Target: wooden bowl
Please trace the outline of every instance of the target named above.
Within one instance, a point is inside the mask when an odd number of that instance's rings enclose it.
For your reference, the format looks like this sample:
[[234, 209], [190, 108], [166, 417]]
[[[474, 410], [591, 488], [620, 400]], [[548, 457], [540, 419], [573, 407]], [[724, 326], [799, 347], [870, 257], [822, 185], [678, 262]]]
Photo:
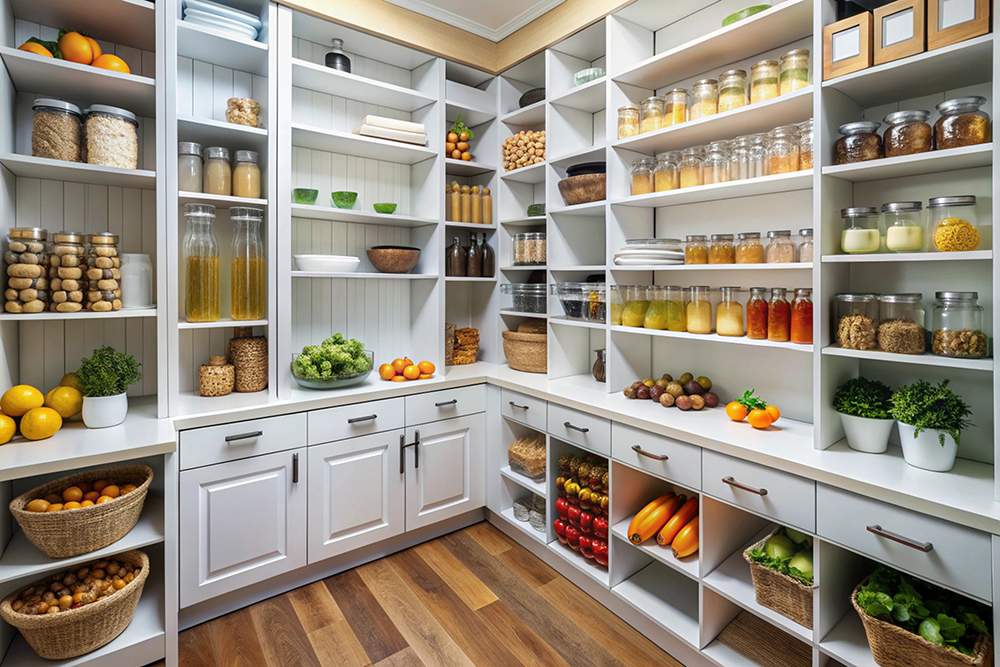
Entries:
[[559, 181], [558, 186], [561, 194], [567, 206], [599, 201], [606, 199], [606, 173], [592, 173], [570, 177]]
[[406, 273], [413, 269], [419, 261], [421, 253], [420, 249], [406, 246], [399, 246], [383, 245], [373, 247], [367, 251], [367, 255], [374, 268], [382, 273], [391, 273], [395, 274]]

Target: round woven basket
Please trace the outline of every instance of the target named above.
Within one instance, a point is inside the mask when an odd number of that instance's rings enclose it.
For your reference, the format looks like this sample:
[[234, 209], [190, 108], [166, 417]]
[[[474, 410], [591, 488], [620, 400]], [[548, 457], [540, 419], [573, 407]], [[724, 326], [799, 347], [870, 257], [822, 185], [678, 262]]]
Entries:
[[503, 348], [508, 364], [512, 369], [526, 372], [541, 373], [547, 373], [547, 334], [541, 334], [521, 333], [512, 331], [503, 331]]
[[559, 181], [558, 186], [561, 194], [567, 206], [606, 200], [606, 173], [592, 173], [569, 177]]
[[742, 553], [750, 567], [757, 603], [782, 615], [809, 629], [813, 628], [813, 592], [818, 586], [807, 586], [795, 579], [751, 560], [748, 554], [755, 549], [762, 549], [767, 540], [781, 529], [776, 529], [763, 539], [752, 545]]
[[[69, 558], [89, 553], [113, 544], [130, 532], [138, 520], [153, 476], [152, 469], [142, 464], [85, 471], [49, 482], [20, 495], [10, 502], [9, 509], [29, 541], [50, 558]], [[68, 487], [84, 482], [90, 483], [102, 479], [111, 479], [120, 485], [133, 484], [137, 489], [110, 502], [75, 509], [41, 513], [24, 511], [24, 507], [31, 501], [53, 493], [60, 494]]]
[[135, 579], [120, 591], [104, 599], [79, 608], [54, 614], [28, 615], [13, 611], [11, 604], [26, 587], [21, 588], [0, 602], [0, 618], [19, 630], [33, 650], [44, 659], [63, 660], [89, 653], [111, 642], [126, 629], [131, 621], [149, 573], [149, 559], [145, 553], [137, 550], [114, 555], [115, 559], [141, 568]]

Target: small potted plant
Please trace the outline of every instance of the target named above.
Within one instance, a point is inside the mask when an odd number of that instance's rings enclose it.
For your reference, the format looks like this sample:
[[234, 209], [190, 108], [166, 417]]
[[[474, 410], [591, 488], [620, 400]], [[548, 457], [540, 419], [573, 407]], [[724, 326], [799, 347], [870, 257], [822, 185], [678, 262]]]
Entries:
[[840, 415], [849, 447], [854, 450], [869, 453], [885, 453], [895, 421], [890, 413], [892, 390], [881, 382], [860, 377], [849, 380], [839, 387], [834, 398], [834, 406]]
[[128, 387], [141, 379], [140, 365], [133, 356], [119, 352], [108, 345], [94, 351], [91, 357], [84, 359], [76, 372], [83, 389], [83, 421], [88, 428], [105, 428], [115, 426], [123, 422], [127, 414], [128, 404], [126, 393]]
[[935, 386], [921, 379], [914, 383], [900, 388], [891, 397], [892, 408], [891, 413], [899, 425], [901, 443], [905, 460], [910, 465], [927, 470], [944, 472], [952, 469], [960, 443], [961, 431], [973, 425], [967, 418], [972, 414], [967, 404], [947, 387], [950, 381], [946, 380]]

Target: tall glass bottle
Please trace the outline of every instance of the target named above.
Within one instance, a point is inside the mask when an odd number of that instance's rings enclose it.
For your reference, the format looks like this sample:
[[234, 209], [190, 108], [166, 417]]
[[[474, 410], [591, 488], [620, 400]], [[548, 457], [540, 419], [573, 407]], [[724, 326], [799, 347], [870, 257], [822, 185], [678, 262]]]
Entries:
[[470, 244], [467, 256], [467, 266], [466, 275], [469, 277], [482, 277], [482, 253], [478, 244], [478, 239], [476, 233], [470, 233]]
[[351, 72], [351, 60], [343, 53], [343, 40], [336, 38], [332, 40], [332, 48], [331, 52], [327, 53], [325, 57], [325, 65], [330, 68], [349, 73]]
[[487, 242], [487, 233], [482, 234], [483, 239], [481, 244], [482, 256], [482, 277], [494, 277], [496, 264], [495, 259], [495, 253]]
[[183, 245], [186, 266], [185, 287], [186, 298], [185, 303], [187, 322], [211, 322], [218, 321], [220, 313], [219, 274], [219, 246], [212, 228], [216, 210], [214, 206], [202, 204], [188, 204], [184, 207], [187, 227]]
[[466, 275], [466, 251], [462, 246], [457, 236], [453, 238], [453, 244], [448, 247], [446, 253], [446, 276], [451, 276], [462, 277]]
[[236, 320], [258, 320], [264, 318], [266, 295], [266, 255], [261, 234], [261, 223], [263, 219], [263, 210], [254, 208], [235, 207], [230, 209], [230, 220], [233, 226], [233, 232], [231, 268], [231, 319]]

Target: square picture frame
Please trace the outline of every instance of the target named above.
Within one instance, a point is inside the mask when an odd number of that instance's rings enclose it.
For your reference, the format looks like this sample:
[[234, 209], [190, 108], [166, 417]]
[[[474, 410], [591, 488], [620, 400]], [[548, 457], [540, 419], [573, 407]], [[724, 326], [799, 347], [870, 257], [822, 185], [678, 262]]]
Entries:
[[865, 12], [823, 27], [823, 81], [828, 80], [871, 67], [873, 62], [873, 15], [869, 12]]
[[926, 41], [926, 0], [896, 0], [898, 1], [874, 9], [874, 51], [873, 56], [874, 64], [878, 65], [921, 53], [925, 51]]
[[[990, 0], [928, 0], [927, 15], [927, 51], [940, 48], [986, 34], [990, 31]], [[945, 7], [945, 2], [949, 2], [949, 8]]]

